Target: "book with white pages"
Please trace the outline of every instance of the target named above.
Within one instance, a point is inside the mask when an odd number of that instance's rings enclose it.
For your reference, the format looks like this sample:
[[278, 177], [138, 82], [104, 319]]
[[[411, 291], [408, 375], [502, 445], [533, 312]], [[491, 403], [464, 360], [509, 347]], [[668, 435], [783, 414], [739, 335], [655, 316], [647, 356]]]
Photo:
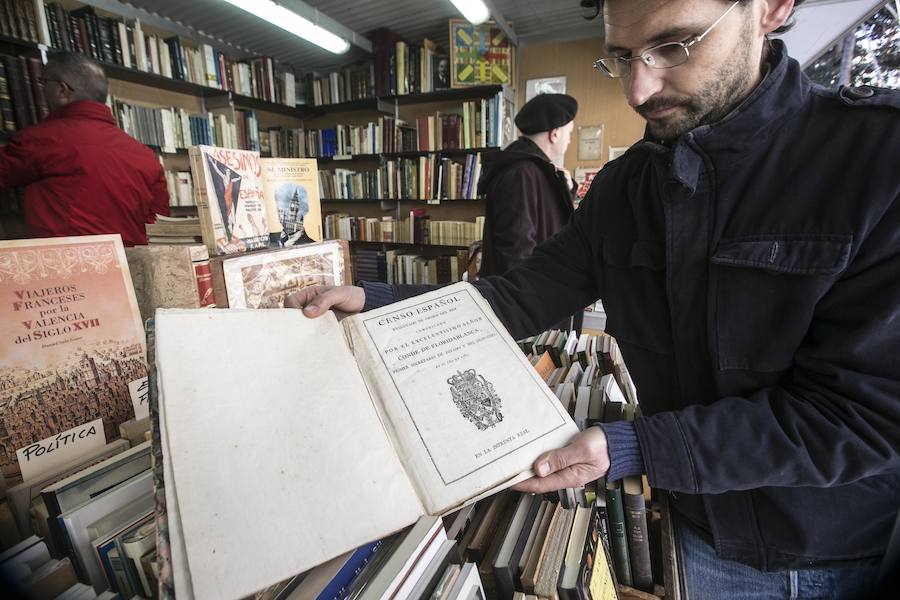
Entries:
[[[577, 433], [577, 427], [474, 287], [461, 283], [339, 321], [332, 312], [312, 320], [295, 310], [158, 310], [155, 319], [161, 444], [175, 592], [200, 599], [242, 597], [414, 523], [422, 515], [443, 515], [530, 477], [533, 463], [542, 452], [566, 445]], [[292, 530], [275, 544], [264, 531]], [[235, 495], [234, 481], [255, 481]], [[347, 518], [365, 506], [366, 519]], [[352, 481], [354, 494], [339, 494]]]

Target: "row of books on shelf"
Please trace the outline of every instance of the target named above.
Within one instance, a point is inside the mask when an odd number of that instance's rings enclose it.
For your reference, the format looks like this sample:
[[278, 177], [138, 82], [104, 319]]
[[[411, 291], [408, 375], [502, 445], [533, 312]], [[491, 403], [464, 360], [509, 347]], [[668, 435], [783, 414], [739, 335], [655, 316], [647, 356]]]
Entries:
[[39, 41], [39, 27], [36, 9], [36, 4], [34, 0], [0, 0], [0, 35], [11, 38], [15, 38], [36, 43]]
[[189, 45], [178, 36], [165, 36], [144, 32], [140, 20], [98, 15], [93, 7], [89, 6], [67, 11], [59, 2], [46, 3], [46, 19], [52, 47], [61, 50], [81, 52], [99, 61], [231, 92], [289, 106], [296, 105], [295, 76], [291, 71], [278, 71], [271, 57], [257, 57], [242, 61], [233, 61], [229, 56], [208, 44]]
[[190, 114], [181, 107], [150, 107], [133, 104], [110, 97], [110, 106], [121, 129], [142, 143], [159, 148], [162, 152], [173, 152], [195, 145], [209, 145], [231, 148], [258, 151], [260, 147], [258, 120], [254, 110], [235, 109], [233, 121], [225, 113], [216, 111], [199, 114]]
[[347, 169], [321, 170], [319, 174], [320, 197], [340, 200], [371, 199], [396, 200], [400, 199], [417, 200], [447, 199], [462, 200], [472, 200], [476, 198], [481, 170], [481, 153], [464, 156], [459, 160], [433, 155], [423, 156], [418, 158], [389, 160], [383, 161], [377, 169], [366, 171], [354, 171]]
[[408, 217], [401, 220], [394, 217], [356, 217], [341, 213], [329, 214], [325, 216], [325, 239], [341, 239], [355, 241], [463, 246], [468, 246], [482, 239], [484, 220], [483, 216], [476, 217], [474, 222], [430, 220], [424, 209], [413, 209]]
[[345, 66], [338, 71], [324, 74], [313, 71], [306, 73], [305, 80], [306, 103], [316, 106], [361, 100], [374, 97], [374, 83], [375, 79], [374, 65], [370, 62]]
[[462, 102], [461, 112], [447, 112], [417, 117], [412, 124], [392, 117], [383, 116], [364, 125], [337, 125], [333, 127], [320, 129], [295, 129], [282, 132], [276, 130], [275, 144], [270, 143], [273, 153], [288, 153], [295, 152], [310, 157], [345, 157], [386, 153], [415, 152], [468, 149], [503, 146], [512, 141], [511, 137], [503, 128], [503, 106], [500, 93], [495, 98]]
[[382, 250], [361, 248], [354, 251], [354, 281], [378, 281], [391, 284], [447, 284], [461, 281], [466, 271], [469, 254], [467, 249], [458, 249], [452, 254], [443, 254], [436, 256], [426, 256], [404, 250]]
[[0, 58], [0, 131], [12, 132], [38, 122], [46, 116], [48, 109], [41, 79], [42, 64], [38, 58], [21, 56], [13, 56], [2, 54]]
[[[409, 44], [394, 37], [382, 35], [388, 31], [383, 29], [376, 32], [374, 41], [376, 54], [383, 62], [384, 73], [376, 73], [376, 65], [372, 63], [363, 63], [346, 66], [338, 71], [324, 74], [313, 72], [308, 73], [305, 78], [307, 103], [314, 106], [342, 103], [371, 98], [377, 96], [421, 94], [450, 89], [450, 73], [449, 56], [427, 37], [421, 44]], [[376, 80], [383, 85], [376, 86]]]

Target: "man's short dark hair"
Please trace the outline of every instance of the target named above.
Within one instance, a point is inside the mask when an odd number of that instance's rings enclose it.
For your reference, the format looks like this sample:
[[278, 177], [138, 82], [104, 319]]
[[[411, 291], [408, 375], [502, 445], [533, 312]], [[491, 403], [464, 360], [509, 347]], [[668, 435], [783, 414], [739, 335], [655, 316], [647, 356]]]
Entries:
[[44, 68], [45, 77], [49, 75], [63, 81], [73, 89], [73, 100], [90, 100], [105, 103], [108, 95], [108, 81], [102, 66], [92, 59], [84, 54], [72, 52], [64, 52], [51, 54]]
[[[598, 17], [603, 9], [604, 0], [581, 0], [580, 5], [584, 11], [584, 18], [590, 20]], [[783, 25], [772, 32], [774, 34], [779, 34], [789, 31], [794, 25], [796, 20], [794, 20], [796, 8], [806, 0], [795, 0], [791, 14]], [[753, 0], [738, 0], [743, 4]]]

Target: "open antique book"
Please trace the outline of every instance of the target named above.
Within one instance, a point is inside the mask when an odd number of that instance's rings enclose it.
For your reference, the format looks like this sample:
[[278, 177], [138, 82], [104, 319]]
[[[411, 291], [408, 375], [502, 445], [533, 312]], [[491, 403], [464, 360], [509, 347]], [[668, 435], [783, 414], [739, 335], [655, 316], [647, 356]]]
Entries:
[[177, 597], [239, 598], [411, 524], [422, 514], [440, 515], [530, 477], [532, 464], [541, 452], [567, 444], [578, 429], [473, 286], [461, 283], [338, 322], [333, 313], [311, 320], [297, 310], [158, 310], [156, 317], [156, 360], [159, 382], [159, 417], [174, 584]]

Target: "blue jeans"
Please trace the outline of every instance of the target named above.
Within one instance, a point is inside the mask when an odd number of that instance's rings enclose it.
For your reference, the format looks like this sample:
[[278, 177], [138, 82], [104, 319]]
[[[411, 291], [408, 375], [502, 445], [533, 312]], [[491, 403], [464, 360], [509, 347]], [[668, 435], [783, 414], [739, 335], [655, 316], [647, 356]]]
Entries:
[[682, 556], [686, 600], [758, 600], [865, 599], [878, 597], [875, 587], [878, 575], [878, 566], [844, 567], [775, 572], [764, 572], [740, 563], [718, 558], [713, 547], [692, 528], [676, 517], [674, 521]]

